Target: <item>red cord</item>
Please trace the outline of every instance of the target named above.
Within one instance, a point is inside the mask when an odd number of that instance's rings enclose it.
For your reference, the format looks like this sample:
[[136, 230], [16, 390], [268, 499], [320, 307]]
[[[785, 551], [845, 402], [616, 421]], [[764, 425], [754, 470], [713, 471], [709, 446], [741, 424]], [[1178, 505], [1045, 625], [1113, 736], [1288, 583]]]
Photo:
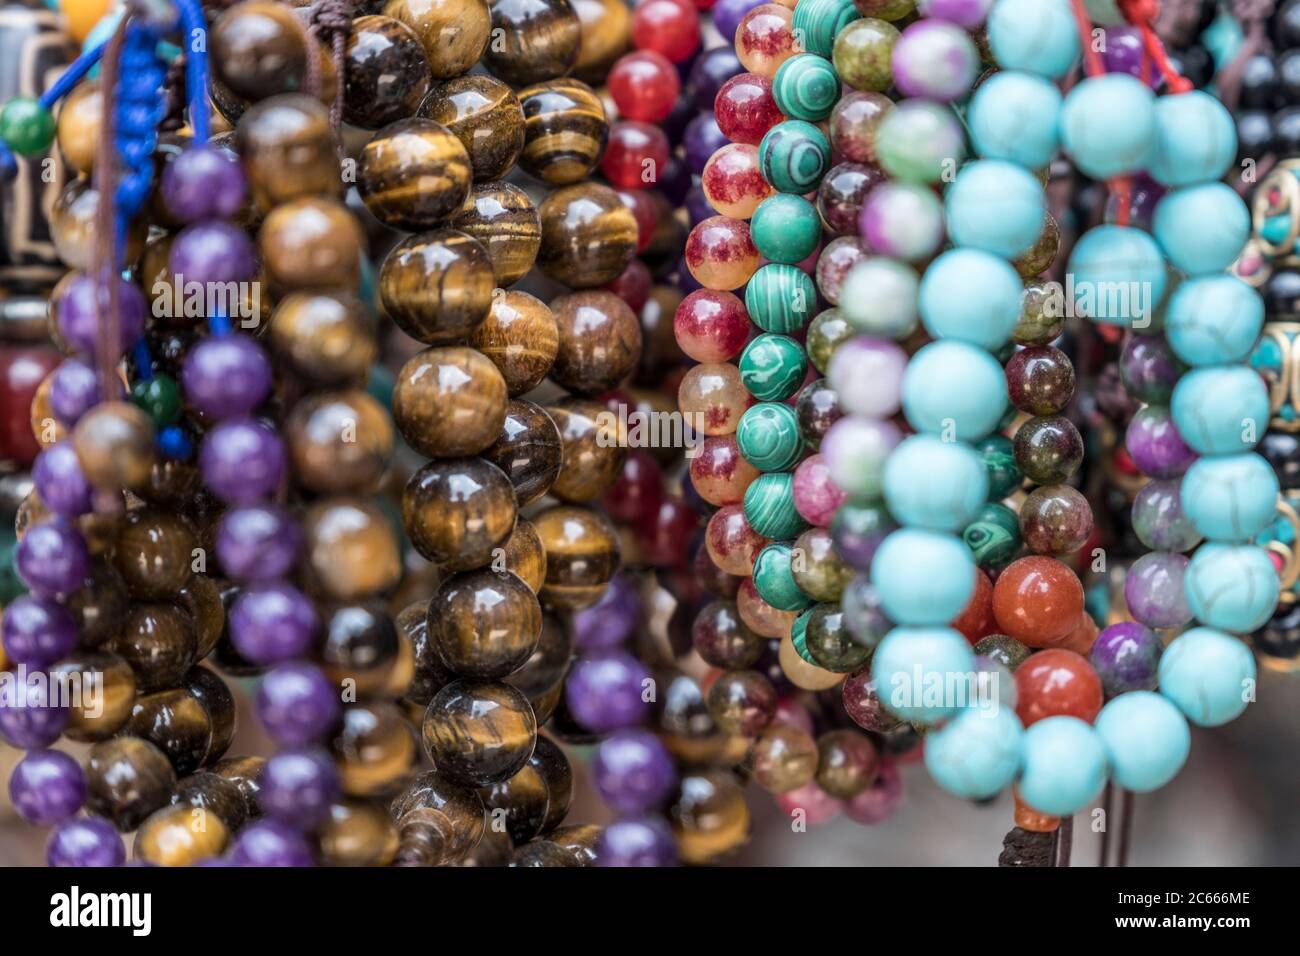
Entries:
[[1089, 76], [1098, 76], [1105, 73], [1105, 67], [1099, 52], [1093, 48], [1092, 39], [1092, 23], [1083, 0], [1071, 0], [1074, 14], [1077, 24], [1080, 42], [1084, 54], [1085, 70]]
[[1160, 11], [1159, 0], [1117, 0], [1117, 6], [1129, 22], [1140, 30], [1145, 54], [1153, 60], [1166, 82], [1171, 93], [1178, 94], [1191, 91], [1193, 87], [1191, 83], [1177, 72], [1169, 61], [1165, 49], [1152, 24], [1158, 16]]

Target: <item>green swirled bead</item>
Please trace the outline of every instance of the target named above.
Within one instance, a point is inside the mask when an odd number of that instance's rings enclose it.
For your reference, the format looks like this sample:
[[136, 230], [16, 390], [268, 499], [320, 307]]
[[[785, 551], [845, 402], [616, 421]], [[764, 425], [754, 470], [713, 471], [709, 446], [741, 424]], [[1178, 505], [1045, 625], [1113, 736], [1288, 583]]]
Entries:
[[789, 404], [764, 401], [751, 407], [743, 415], [736, 431], [737, 445], [743, 457], [762, 472], [789, 471], [798, 462], [804, 449], [796, 412]]
[[760, 597], [769, 604], [778, 609], [788, 611], [800, 610], [812, 603], [812, 599], [801, 590], [795, 581], [792, 567], [793, 551], [789, 544], [777, 542], [767, 545], [756, 557], [753, 572], [753, 584]]
[[995, 434], [982, 439], [973, 446], [982, 459], [988, 478], [990, 501], [999, 501], [1011, 494], [1022, 484], [1023, 475], [1015, 459], [1013, 442], [1003, 435]]
[[850, 22], [862, 17], [852, 0], [798, 0], [793, 17], [793, 29], [796, 36], [801, 37], [804, 50], [830, 58], [836, 35]]
[[789, 118], [816, 122], [829, 116], [840, 97], [841, 83], [834, 66], [825, 58], [809, 52], [789, 57], [778, 69], [773, 79], [773, 95], [778, 109]]
[[817, 667], [821, 666], [807, 648], [807, 628], [813, 608], [810, 608], [798, 616], [792, 626], [791, 632], [792, 644], [799, 657], [809, 664]]
[[[794, 194], [778, 193], [762, 201], [753, 213], [750, 224], [751, 238], [759, 252], [774, 263], [789, 264], [799, 263], [814, 253], [822, 236], [822, 223], [818, 211], [808, 200]], [[814, 297], [802, 302], [800, 311], [806, 314], [812, 310], [816, 301]], [[814, 288], [811, 277], [800, 270], [794, 270], [803, 278], [809, 289]], [[806, 320], [801, 318], [800, 325]]]
[[800, 120], [788, 120], [775, 126], [765, 134], [759, 145], [759, 168], [766, 181], [780, 192], [804, 195], [814, 190], [819, 184], [830, 164], [831, 153], [829, 143], [820, 129], [810, 123]]
[[760, 268], [746, 285], [745, 304], [751, 321], [764, 331], [782, 334], [796, 333], [807, 324], [816, 306], [816, 288], [811, 277], [793, 265], [774, 261]]
[[787, 336], [765, 332], [753, 339], [741, 355], [739, 366], [742, 385], [759, 401], [784, 401], [796, 393], [806, 375], [807, 359], [803, 349], [797, 341]]
[[974, 521], [963, 530], [963, 538], [978, 566], [986, 569], [999, 567], [1011, 561], [1019, 552], [1022, 542], [1018, 518], [1011, 509], [999, 503], [991, 502], [984, 506]]
[[790, 540], [800, 534], [808, 525], [795, 508], [793, 496], [793, 474], [786, 472], [761, 474], [746, 490], [743, 501], [743, 512], [752, 529], [761, 536], [776, 540]]
[[810, 323], [805, 341], [808, 356], [814, 367], [824, 376], [827, 372], [831, 357], [838, 346], [858, 333], [843, 315], [837, 306], [820, 312]]

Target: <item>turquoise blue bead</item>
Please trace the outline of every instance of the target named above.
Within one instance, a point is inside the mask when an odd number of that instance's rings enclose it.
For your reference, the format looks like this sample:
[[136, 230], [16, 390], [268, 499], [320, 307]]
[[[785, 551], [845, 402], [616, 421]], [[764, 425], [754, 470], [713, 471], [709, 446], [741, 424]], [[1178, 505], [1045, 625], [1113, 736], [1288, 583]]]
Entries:
[[803, 120], [788, 120], [775, 126], [765, 134], [759, 145], [759, 168], [766, 181], [780, 192], [803, 195], [816, 189], [830, 164], [831, 153], [828, 141], [819, 128]]
[[1193, 366], [1245, 362], [1257, 342], [1265, 319], [1263, 300], [1257, 291], [1235, 276], [1224, 274], [1191, 278], [1179, 284], [1170, 297], [1165, 316], [1165, 334], [1172, 349], [1183, 362]]
[[780, 112], [791, 118], [815, 122], [827, 118], [840, 98], [841, 86], [840, 80], [830, 60], [812, 53], [804, 53], [788, 58], [777, 70], [772, 81], [773, 96]]
[[960, 532], [977, 516], [985, 503], [988, 492], [988, 478], [981, 458], [970, 446], [957, 442], [945, 442], [931, 435], [913, 435], [904, 440], [887, 460], [884, 472], [884, 497], [890, 513], [900, 524], [939, 531]]
[[1001, 365], [986, 351], [959, 341], [937, 341], [926, 345], [913, 356], [904, 375], [902, 392], [904, 413], [908, 421], [916, 430], [945, 438], [973, 442], [995, 431], [1008, 404], [1005, 376]]
[[796, 611], [807, 606], [813, 602], [796, 584], [792, 567], [792, 548], [786, 543], [773, 543], [765, 547], [756, 557], [752, 578], [754, 586], [760, 597], [769, 604], [781, 610]]
[[1264, 549], [1256, 546], [1207, 542], [1194, 552], [1184, 573], [1184, 587], [1189, 607], [1196, 619], [1206, 626], [1233, 633], [1245, 634], [1257, 630], [1268, 621], [1276, 607], [1278, 599], [1279, 579], [1272, 561]]
[[967, 120], [976, 154], [985, 158], [1006, 160], [1031, 169], [1043, 168], [1049, 165], [1059, 146], [1059, 127], [1063, 98], [1056, 86], [1040, 76], [1027, 72], [1006, 70], [990, 76], [976, 90], [968, 107]]
[[824, 57], [831, 57], [835, 36], [849, 23], [862, 17], [852, 0], [800, 0], [795, 6], [792, 25], [795, 36], [799, 38], [804, 49]]
[[1201, 455], [1219, 455], [1236, 454], [1253, 449], [1267, 428], [1271, 413], [1268, 389], [1259, 373], [1244, 365], [1228, 365], [1193, 369], [1180, 379], [1173, 392], [1171, 410], [1174, 423], [1186, 444]]
[[1221, 180], [1232, 165], [1237, 151], [1236, 129], [1231, 114], [1217, 98], [1199, 90], [1194, 90], [1183, 94], [1158, 97], [1156, 104], [1156, 145], [1148, 171], [1155, 180], [1169, 187], [1178, 187]]
[[1242, 640], [1207, 626], [1188, 630], [1173, 640], [1161, 655], [1158, 670], [1160, 692], [1174, 703], [1188, 720], [1199, 726], [1211, 727], [1225, 724], [1243, 713], [1253, 693], [1257, 672], [1253, 653]]
[[1152, 792], [1173, 779], [1185, 763], [1190, 750], [1190, 731], [1183, 715], [1171, 701], [1157, 693], [1141, 690], [1122, 694], [1105, 704], [1093, 724], [1105, 746], [1112, 779], [1119, 786], [1138, 793]]
[[768, 473], [759, 476], [746, 490], [743, 501], [743, 510], [746, 518], [753, 530], [764, 537], [780, 540], [793, 539], [809, 526], [794, 507], [793, 488], [793, 476], [789, 473]]
[[790, 405], [784, 403], [762, 402], [746, 410], [737, 428], [736, 439], [740, 453], [755, 467], [764, 472], [788, 471], [797, 464], [804, 450], [796, 412]]
[[752, 340], [741, 355], [739, 367], [742, 384], [758, 401], [782, 401], [794, 395], [803, 383], [807, 368], [807, 356], [800, 344], [788, 336], [765, 333]]
[[925, 739], [924, 762], [935, 782], [949, 792], [966, 799], [979, 800], [994, 797], [1013, 781], [1020, 770], [1023, 727], [1010, 707], [999, 707], [992, 710], [966, 709]]
[[[801, 196], [782, 193], [769, 197], [759, 204], [751, 218], [750, 227], [751, 238], [759, 252], [774, 263], [799, 263], [813, 254], [821, 240], [822, 230], [820, 215], [812, 204]], [[799, 328], [808, 320], [809, 313], [816, 305], [815, 293], [787, 306], [799, 314]], [[808, 289], [813, 289], [812, 279], [798, 269], [794, 271], [806, 281]], [[755, 278], [764, 271], [760, 269]], [[750, 287], [755, 283], [751, 278]]]
[[1064, 77], [1081, 55], [1077, 23], [1074, 18], [1068, 0], [999, 0], [990, 11], [987, 27], [989, 44], [997, 61], [1006, 70], [1022, 70], [1053, 79]]
[[1045, 225], [1046, 207], [1044, 191], [1036, 178], [1022, 166], [1002, 160], [986, 159], [967, 163], [945, 193], [945, 211], [949, 235], [955, 245], [983, 250], [1006, 259], [1013, 259], [1027, 252], [1039, 238]]
[[750, 319], [764, 331], [785, 334], [793, 333], [803, 328], [816, 312], [817, 294], [813, 279], [797, 267], [779, 262], [772, 262], [758, 269], [745, 288], [745, 303]]
[[935, 338], [955, 339], [989, 351], [996, 351], [1007, 343], [1020, 318], [1024, 285], [1014, 268], [1002, 258], [978, 249], [952, 249], [939, 256], [926, 271], [920, 285], [919, 309], [925, 329]]
[[1173, 265], [1190, 276], [1224, 271], [1239, 256], [1251, 230], [1250, 214], [1242, 198], [1226, 184], [1217, 182], [1179, 188], [1165, 196], [1156, 207], [1153, 223], [1153, 233]]
[[959, 615], [974, 594], [976, 570], [970, 551], [961, 539], [953, 535], [917, 529], [903, 528], [889, 534], [878, 548], [871, 565], [871, 579], [878, 592], [884, 610], [889, 619], [900, 625], [911, 626], [946, 625]]
[[1083, 80], [1066, 96], [1061, 116], [1061, 136], [1064, 147], [1080, 170], [1093, 178], [1103, 180], [1138, 171], [1149, 165], [1156, 129], [1155, 97], [1149, 87], [1128, 74], [1113, 73]]
[[882, 703], [888, 711], [905, 720], [925, 724], [935, 723], [955, 713], [967, 702], [950, 693], [956, 687], [968, 687], [975, 672], [975, 658], [970, 645], [960, 633], [950, 627], [896, 627], [888, 633], [875, 650], [872, 660], [872, 674]]
[[1095, 322], [1149, 329], [1167, 288], [1168, 268], [1160, 248], [1149, 235], [1135, 228], [1103, 224], [1085, 233], [1076, 244], [1069, 259], [1068, 271], [1073, 277], [1073, 295], [1076, 308]]
[[1020, 796], [1029, 806], [1042, 813], [1064, 816], [1077, 813], [1098, 796], [1106, 780], [1107, 760], [1105, 745], [1094, 728], [1078, 718], [1069, 716], [1053, 716], [1038, 721], [1027, 729], [1022, 740], [1023, 771], [1019, 784]]
[[1198, 534], [1211, 541], [1230, 542], [1248, 542], [1265, 530], [1276, 519], [1279, 484], [1274, 468], [1261, 456], [1253, 453], [1204, 457], [1194, 462], [1183, 477], [1179, 491], [1179, 498], [1184, 513]]

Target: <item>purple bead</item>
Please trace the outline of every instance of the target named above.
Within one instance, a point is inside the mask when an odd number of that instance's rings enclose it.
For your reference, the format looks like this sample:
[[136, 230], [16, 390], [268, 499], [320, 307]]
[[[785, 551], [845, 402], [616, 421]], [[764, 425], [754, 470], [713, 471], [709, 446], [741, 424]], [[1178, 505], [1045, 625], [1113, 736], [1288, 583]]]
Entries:
[[609, 649], [619, 646], [630, 638], [634, 631], [642, 610], [639, 595], [634, 585], [624, 575], [615, 575], [597, 603], [574, 613], [572, 622], [575, 644], [578, 648], [585, 651]]
[[709, 111], [700, 114], [690, 121], [685, 130], [684, 143], [688, 165], [698, 174], [702, 173], [707, 162], [718, 149], [730, 142], [720, 129], [713, 112]]
[[1125, 598], [1131, 615], [1139, 622], [1153, 628], [1180, 628], [1191, 622], [1193, 615], [1186, 599], [1183, 580], [1189, 560], [1185, 555], [1168, 552], [1151, 552], [1138, 559], [1129, 569], [1125, 581]]
[[637, 725], [645, 721], [650, 709], [649, 703], [641, 697], [651, 677], [643, 662], [624, 651], [607, 651], [580, 660], [573, 666], [566, 680], [566, 698], [569, 710], [578, 723], [587, 730], [600, 733]]
[[1186, 445], [1176, 427], [1168, 408], [1161, 405], [1148, 405], [1137, 412], [1129, 424], [1126, 434], [1126, 448], [1136, 467], [1150, 477], [1164, 479], [1177, 477], [1183, 474], [1196, 458], [1195, 452]]
[[685, 161], [676, 156], [671, 156], [668, 162], [661, 167], [656, 185], [656, 189], [675, 206], [681, 206], [694, 183], [694, 179], [690, 168]]
[[23, 594], [5, 607], [1, 625], [5, 654], [15, 662], [38, 668], [44, 667], [71, 653], [77, 645], [78, 633], [76, 622], [69, 611], [52, 599]]
[[1145, 53], [1141, 33], [1137, 28], [1125, 26], [1109, 27], [1105, 29], [1101, 54], [1107, 73], [1124, 73], [1142, 80], [1145, 61], [1146, 81], [1153, 89], [1159, 86], [1162, 76], [1155, 64]]
[[696, 185], [691, 188], [686, 199], [686, 206], [692, 227], [716, 214], [708, 200], [702, 186]]
[[669, 867], [677, 865], [678, 859], [676, 846], [672, 831], [664, 820], [656, 818], [617, 820], [607, 826], [599, 836], [596, 846], [596, 862], [599, 867]]
[[309, 867], [315, 864], [310, 846], [302, 833], [284, 823], [272, 820], [261, 820], [248, 825], [239, 833], [230, 854], [230, 860], [233, 865], [253, 867]]
[[54, 830], [47, 845], [47, 864], [52, 867], [114, 867], [123, 865], [126, 857], [125, 846], [121, 836], [109, 821], [98, 815], [64, 821]]
[[287, 576], [298, 560], [303, 539], [300, 527], [286, 509], [274, 505], [256, 505], [229, 509], [218, 523], [215, 545], [219, 563], [229, 577], [242, 582], [266, 581]]
[[88, 550], [84, 539], [78, 530], [61, 519], [39, 522], [29, 527], [17, 546], [15, 557], [15, 566], [21, 578], [32, 592], [48, 595], [67, 595], [81, 587], [89, 572], [90, 562]]
[[734, 44], [735, 33], [740, 22], [749, 11], [768, 0], [719, 0], [711, 11], [714, 25], [725, 40], [730, 44]]
[[272, 388], [272, 367], [264, 349], [246, 334], [232, 334], [207, 338], [199, 342], [186, 357], [182, 370], [182, 383], [187, 400], [199, 410], [215, 419], [223, 419], [249, 413], [266, 399]]
[[855, 569], [864, 573], [869, 572], [874, 555], [885, 538], [897, 527], [883, 507], [846, 505], [840, 508], [832, 521], [831, 532], [837, 553]]
[[28, 750], [46, 747], [58, 740], [68, 720], [67, 708], [52, 705], [49, 676], [41, 672], [28, 672], [25, 679], [13, 679], [12, 675], [0, 684], [0, 733], [12, 746]]
[[[107, 301], [107, 290], [104, 295], [105, 304], [101, 306], [96, 282], [87, 274], [75, 276], [67, 285], [57, 302], [57, 322], [60, 335], [76, 351], [89, 356], [98, 356], [98, 337]], [[116, 281], [118, 286], [119, 334], [115, 358], [119, 358], [144, 334], [146, 305], [142, 292], [135, 284], [119, 277]]]
[[[1133, 227], [1148, 230], [1152, 228], [1154, 214], [1156, 206], [1167, 193], [1167, 188], [1151, 179], [1147, 172], [1139, 171], [1134, 176], [1130, 192], [1129, 225]], [[1108, 196], [1105, 212], [1105, 222], [1110, 223], [1117, 223], [1121, 204], [1120, 193], [1114, 193]]]
[[206, 434], [200, 450], [199, 463], [205, 484], [220, 498], [230, 504], [244, 505], [255, 504], [271, 496], [283, 480], [286, 470], [286, 451], [282, 440], [270, 426], [263, 422], [247, 418], [238, 418], [219, 423]]
[[160, 185], [161, 196], [169, 213], [178, 221], [186, 223], [213, 218], [234, 218], [243, 208], [247, 194], [246, 180], [238, 161], [230, 154], [209, 146], [192, 146], [175, 157], [163, 170]]
[[340, 711], [340, 692], [317, 667], [305, 663], [293, 662], [277, 666], [264, 675], [257, 688], [255, 706], [258, 720], [271, 738], [282, 746], [295, 747], [321, 741], [338, 719]]
[[897, 766], [893, 761], [886, 761], [881, 763], [877, 778], [871, 787], [843, 804], [846, 815], [856, 822], [869, 825], [878, 824], [892, 816], [902, 803], [904, 793], [902, 779]]
[[32, 470], [32, 477], [40, 500], [54, 513], [68, 517], [75, 517], [88, 513], [93, 506], [93, 490], [83, 471], [71, 441], [62, 441], [45, 449], [36, 457]]
[[964, 30], [950, 23], [939, 20], [920, 20], [905, 28], [893, 47], [891, 64], [896, 85], [900, 91], [909, 96], [927, 98], [947, 103], [960, 98], [969, 91], [980, 66], [977, 50]]
[[257, 273], [257, 258], [255, 246], [245, 231], [233, 223], [216, 219], [194, 223], [184, 228], [173, 240], [169, 257], [170, 280], [176, 283], [183, 292], [192, 283], [207, 284], [244, 283], [252, 279]]
[[305, 655], [310, 649], [319, 626], [319, 619], [313, 604], [297, 589], [286, 582], [255, 585], [245, 588], [231, 607], [229, 614], [230, 636], [237, 651], [252, 663], [273, 664]]
[[932, 19], [942, 20], [957, 24], [969, 30], [974, 30], [983, 24], [993, 4], [993, 0], [918, 0], [918, 10], [922, 16]]
[[676, 784], [677, 776], [673, 760], [662, 741], [654, 734], [641, 729], [629, 729], [614, 733], [600, 744], [591, 766], [595, 784], [604, 802], [621, 814], [640, 814], [661, 803]]
[[332, 803], [340, 796], [340, 776], [336, 766], [322, 750], [315, 749], [281, 751], [267, 760], [259, 777], [258, 803], [267, 817], [305, 829], [310, 829], [325, 819]]
[[1150, 481], [1139, 490], [1133, 501], [1131, 524], [1136, 535], [1145, 546], [1153, 550], [1181, 552], [1188, 551], [1201, 542], [1202, 538], [1184, 512], [1181, 505], [1181, 482], [1177, 479]]
[[1165, 404], [1170, 400], [1174, 387], [1185, 370], [1184, 366], [1177, 358], [1163, 335], [1140, 335], [1130, 333], [1124, 343], [1118, 365], [1122, 381], [1132, 397], [1144, 403]]
[[685, 89], [686, 94], [697, 110], [712, 110], [718, 92], [726, 80], [745, 71], [732, 46], [723, 45], [704, 52], [697, 59], [691, 69]]
[[1131, 691], [1156, 689], [1158, 682], [1158, 663], [1163, 650], [1163, 644], [1158, 634], [1138, 622], [1121, 622], [1107, 627], [1100, 632], [1089, 653], [1089, 659], [1100, 680], [1108, 698]]
[[67, 427], [75, 424], [85, 412], [100, 402], [102, 398], [96, 373], [88, 364], [77, 359], [67, 359], [54, 371], [49, 395], [51, 408], [56, 418]]
[[75, 814], [82, 807], [86, 794], [86, 782], [80, 764], [66, 753], [50, 750], [36, 750], [26, 754], [15, 767], [9, 781], [9, 793], [16, 811], [23, 820], [34, 825], [52, 825]]

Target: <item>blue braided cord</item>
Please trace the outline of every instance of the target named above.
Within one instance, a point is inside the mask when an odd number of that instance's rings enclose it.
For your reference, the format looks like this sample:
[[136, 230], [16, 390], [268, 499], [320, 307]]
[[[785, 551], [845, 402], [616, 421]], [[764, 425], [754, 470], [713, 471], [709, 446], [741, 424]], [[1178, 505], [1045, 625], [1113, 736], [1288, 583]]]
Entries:
[[4, 142], [0, 140], [0, 180], [9, 180], [15, 178], [18, 172], [17, 159]]
[[127, 221], [141, 210], [151, 191], [154, 172], [153, 158], [157, 142], [157, 128], [164, 116], [166, 101], [162, 93], [167, 67], [156, 51], [162, 35], [160, 28], [142, 20], [134, 19], [128, 23], [119, 65], [114, 112], [114, 144], [122, 166], [122, 173], [114, 193], [115, 213]]
[[154, 377], [152, 367], [152, 357], [148, 345], [146, 337], [142, 336], [133, 346], [132, 355], [137, 375], [140, 380], [149, 381]]
[[[208, 97], [209, 71], [206, 48], [207, 36], [207, 25], [199, 0], [174, 0], [180, 14], [183, 38], [186, 48], [186, 86], [190, 125], [193, 131], [193, 141], [198, 144], [205, 144], [210, 136], [210, 113]], [[202, 38], [201, 49], [194, 49], [196, 38]]]
[[229, 318], [223, 314], [218, 313], [211, 316], [208, 321], [210, 333], [214, 336], [225, 336], [232, 334], [232, 326]]
[[107, 42], [103, 42], [83, 52], [74, 62], [73, 62], [39, 98], [39, 104], [48, 111], [61, 99], [70, 92], [73, 88], [102, 58]]
[[177, 425], [169, 425], [160, 430], [156, 439], [156, 444], [165, 457], [181, 460], [188, 460], [193, 454], [193, 445], [183, 429]]

